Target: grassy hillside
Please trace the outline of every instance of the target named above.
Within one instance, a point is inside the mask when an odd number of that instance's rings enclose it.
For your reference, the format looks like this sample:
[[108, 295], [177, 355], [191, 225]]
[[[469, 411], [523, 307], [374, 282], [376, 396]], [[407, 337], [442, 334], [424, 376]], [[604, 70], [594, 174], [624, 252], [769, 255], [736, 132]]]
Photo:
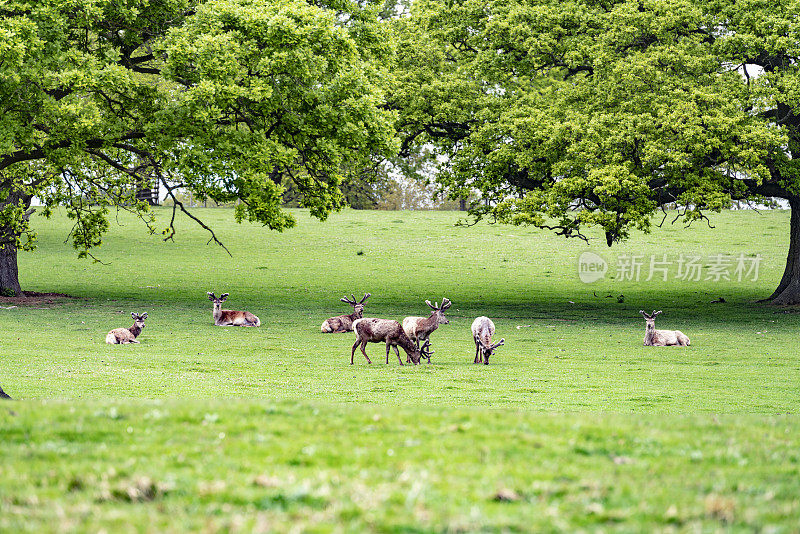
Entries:
[[[230, 210], [196, 210], [214, 228], [233, 255], [207, 243], [207, 234], [183, 220], [174, 243], [147, 235], [138, 222], [122, 214], [97, 255], [102, 264], [79, 260], [64, 241], [70, 225], [66, 218], [36, 219], [40, 249], [19, 255], [23, 288], [72, 295], [53, 304], [0, 303], [0, 385], [18, 400], [0, 405], [4, 452], [0, 459], [0, 530], [290, 530], [447, 531], [559, 529], [800, 529], [799, 451], [800, 360], [796, 352], [799, 317], [793, 309], [776, 309], [755, 302], [770, 294], [782, 273], [788, 239], [788, 212], [726, 212], [712, 219], [715, 227], [668, 225], [608, 250], [599, 234], [588, 245], [531, 229], [488, 225], [454, 227], [459, 214], [443, 212], [343, 212], [320, 224], [298, 210], [299, 227], [281, 234], [233, 222]], [[372, 293], [364, 315], [391, 318], [427, 314], [425, 299], [451, 298], [450, 323], [433, 333], [433, 364], [400, 367], [395, 356], [386, 367], [382, 345], [369, 345], [372, 367], [357, 352], [355, 366], [349, 364], [353, 334], [320, 334], [323, 319], [349, 311], [341, 295]], [[473, 365], [474, 348], [468, 326], [477, 315], [489, 315], [506, 341], [488, 366]], [[230, 292], [229, 308], [251, 310], [263, 321], [260, 329], [214, 327], [206, 291]], [[644, 322], [638, 310], [662, 309], [656, 327], [683, 330], [693, 341], [689, 349], [643, 347]], [[149, 312], [140, 346], [107, 346], [103, 340], [108, 329], [131, 325], [130, 311]], [[602, 255], [609, 264], [606, 279], [587, 285], [578, 278], [578, 257], [588, 250]], [[704, 264], [699, 281], [676, 278], [680, 255]], [[643, 263], [640, 280], [621, 280], [616, 266], [635, 257]], [[719, 253], [730, 256], [729, 280], [716, 281], [708, 266]], [[738, 257], [760, 258], [759, 271], [739, 280], [733, 272]], [[670, 262], [667, 282], [658, 271], [647, 282], [650, 258]], [[162, 226], [169, 212], [157, 211]]]

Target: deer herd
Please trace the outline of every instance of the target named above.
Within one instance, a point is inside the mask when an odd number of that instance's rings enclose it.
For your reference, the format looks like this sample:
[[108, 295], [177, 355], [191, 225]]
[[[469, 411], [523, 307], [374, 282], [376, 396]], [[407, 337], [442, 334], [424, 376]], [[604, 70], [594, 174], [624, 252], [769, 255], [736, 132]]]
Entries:
[[[368, 363], [372, 363], [366, 351], [366, 343], [385, 343], [387, 365], [391, 348], [396, 352], [400, 365], [404, 365], [398, 347], [402, 348], [406, 354], [406, 363], [419, 364], [423, 357], [430, 363], [432, 353], [430, 335], [441, 325], [450, 324], [444, 313], [452, 304], [449, 299], [443, 297], [441, 304], [424, 301], [432, 310], [428, 317], [416, 316], [405, 317], [401, 323], [395, 320], [363, 317], [364, 305], [371, 294], [367, 292], [359, 302], [354, 295], [339, 299], [353, 307], [353, 313], [329, 318], [321, 324], [321, 333], [334, 333], [355, 332], [356, 340], [352, 347], [350, 364], [354, 364], [355, 351], [359, 347]], [[488, 365], [489, 359], [498, 347], [504, 345], [505, 338], [494, 344], [492, 337], [495, 332], [495, 325], [489, 317], [481, 316], [472, 321], [471, 330], [475, 346], [475, 355], [473, 363]], [[228, 299], [229, 293], [223, 293], [217, 298], [213, 292], [207, 292], [208, 298], [213, 303], [212, 314], [215, 326], [230, 326], [259, 327], [261, 323], [258, 317], [247, 311], [222, 310], [222, 303]], [[655, 317], [663, 311], [654, 311], [650, 314], [640, 310], [646, 322], [644, 346], [690, 346], [690, 339], [679, 330], [655, 330]], [[133, 312], [131, 316], [135, 322], [130, 328], [116, 328], [107, 333], [105, 340], [107, 344], [125, 344], [140, 343], [137, 339], [145, 327], [146, 313], [140, 314]]]

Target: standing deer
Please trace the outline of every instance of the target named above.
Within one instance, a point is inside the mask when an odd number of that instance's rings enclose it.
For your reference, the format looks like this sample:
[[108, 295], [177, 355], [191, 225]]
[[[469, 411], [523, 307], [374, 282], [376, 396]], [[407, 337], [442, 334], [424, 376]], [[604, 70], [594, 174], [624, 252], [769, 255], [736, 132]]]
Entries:
[[256, 327], [260, 326], [260, 322], [259, 318], [250, 312], [244, 311], [223, 310], [221, 307], [222, 303], [228, 298], [228, 293], [221, 294], [220, 297], [216, 297], [212, 291], [207, 293], [209, 298], [213, 303], [213, 309], [212, 316], [214, 320], [214, 324], [218, 326], [235, 326]]
[[354, 364], [354, 354], [357, 347], [361, 344], [361, 350], [370, 365], [372, 363], [365, 350], [366, 344], [370, 342], [386, 342], [386, 361], [388, 365], [390, 347], [393, 347], [400, 364], [404, 364], [399, 354], [398, 345], [403, 348], [411, 362], [418, 366], [421, 358], [420, 350], [415, 344], [404, 332], [401, 324], [397, 321], [374, 318], [360, 318], [353, 323], [353, 329], [357, 336], [351, 352], [351, 365]]
[[654, 311], [649, 315], [641, 309], [640, 312], [646, 321], [646, 332], [644, 338], [644, 346], [690, 346], [690, 339], [680, 331], [676, 330], [656, 330], [654, 325], [655, 317], [663, 311]]
[[437, 302], [435, 305], [426, 300], [425, 303], [433, 310], [430, 316], [426, 318], [413, 316], [407, 317], [403, 320], [402, 325], [404, 331], [407, 336], [416, 343], [417, 347], [423, 342], [424, 354], [430, 364], [430, 346], [429, 337], [431, 333], [437, 329], [440, 324], [449, 324], [449, 320], [444, 315], [444, 311], [449, 308], [452, 304], [447, 298], [443, 298], [441, 306]]
[[497, 347], [504, 345], [504, 338], [494, 345], [492, 342], [492, 337], [495, 332], [495, 325], [488, 317], [482, 316], [475, 319], [471, 325], [471, 329], [476, 347], [476, 355], [473, 363], [483, 363], [488, 365], [489, 361], [489, 357], [493, 354]]
[[357, 302], [355, 296], [351, 294], [352, 300], [345, 296], [339, 300], [349, 304], [354, 308], [354, 313], [347, 315], [343, 315], [326, 319], [321, 326], [322, 333], [340, 333], [353, 331], [353, 322], [363, 317], [364, 302], [372, 295], [366, 292], [361, 301]]
[[111, 330], [106, 336], [105, 341], [109, 344], [119, 344], [140, 343], [136, 338], [139, 336], [145, 326], [144, 322], [148, 314], [145, 312], [144, 314], [140, 315], [136, 313], [130, 313], [135, 323], [129, 328], [119, 328]]

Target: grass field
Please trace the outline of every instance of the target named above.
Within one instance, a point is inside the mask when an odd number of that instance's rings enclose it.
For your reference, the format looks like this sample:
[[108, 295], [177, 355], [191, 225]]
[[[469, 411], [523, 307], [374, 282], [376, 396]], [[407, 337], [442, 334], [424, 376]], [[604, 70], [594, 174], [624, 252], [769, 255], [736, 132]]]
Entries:
[[[17, 400], [0, 404], [0, 531], [372, 531], [376, 532], [598, 530], [695, 530], [800, 531], [800, 357], [797, 352], [800, 317], [795, 311], [755, 303], [770, 294], [782, 273], [788, 241], [788, 212], [727, 212], [713, 218], [714, 227], [670, 225], [607, 250], [598, 234], [589, 245], [531, 229], [487, 225], [455, 227], [457, 212], [343, 212], [320, 224], [298, 210], [299, 227], [281, 234], [233, 222], [230, 210], [196, 210], [215, 229], [234, 257], [209, 244], [202, 230], [183, 220], [174, 244], [146, 234], [138, 222], [122, 214], [97, 254], [103, 265], [82, 260], [63, 242], [69, 229], [67, 218], [36, 219], [40, 249], [20, 256], [21, 283], [26, 290], [67, 293], [73, 297], [49, 304], [0, 308], [0, 385]], [[364, 315], [391, 318], [428, 314], [424, 299], [451, 298], [450, 323], [433, 333], [433, 364], [401, 367], [393, 354], [387, 367], [382, 345], [369, 345], [371, 367], [358, 352], [353, 367], [349, 363], [353, 334], [320, 334], [321, 321], [349, 310], [338, 298], [372, 292]], [[762, 259], [757, 279], [707, 280], [686, 281], [674, 277], [680, 253], [710, 262], [718, 254]], [[476, 315], [490, 315], [506, 343], [487, 366], [473, 365], [474, 347], [468, 327]], [[262, 320], [262, 328], [215, 328], [206, 291], [230, 292], [229, 308], [250, 310]], [[643, 348], [644, 322], [638, 310], [662, 309], [656, 327], [683, 330], [692, 340], [691, 348]], [[667, 282], [658, 274], [648, 282], [646, 263], [639, 281], [621, 280], [615, 266], [623, 257], [665, 255], [671, 263]], [[103, 341], [108, 329], [131, 325], [130, 312], [149, 312], [140, 345], [108, 346]], [[610, 262], [606, 279], [587, 285], [578, 279], [578, 256], [590, 249]], [[158, 210], [163, 225], [169, 212]]]

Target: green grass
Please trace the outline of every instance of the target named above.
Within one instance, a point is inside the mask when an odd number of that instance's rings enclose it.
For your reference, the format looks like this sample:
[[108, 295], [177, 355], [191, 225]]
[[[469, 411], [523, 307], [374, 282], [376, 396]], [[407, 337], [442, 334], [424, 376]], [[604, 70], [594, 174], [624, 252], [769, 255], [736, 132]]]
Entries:
[[[63, 292], [78, 298], [52, 305], [0, 309], [0, 385], [19, 401], [0, 404], [0, 531], [332, 530], [385, 532], [578, 530], [800, 530], [800, 418], [800, 361], [796, 349], [800, 315], [756, 303], [771, 292], [783, 271], [788, 237], [788, 212], [726, 212], [712, 219], [716, 228], [667, 226], [608, 250], [594, 233], [591, 246], [530, 229], [482, 224], [467, 228], [453, 226], [459, 214], [438, 212], [343, 212], [320, 224], [298, 210], [299, 227], [283, 234], [231, 222], [231, 211], [208, 209], [197, 213], [214, 227], [234, 256], [206, 243], [207, 234], [183, 220], [174, 244], [146, 234], [136, 221], [122, 214], [97, 255], [104, 265], [81, 260], [63, 242], [69, 227], [66, 218], [36, 219], [40, 249], [20, 255], [21, 282], [26, 290]], [[365, 315], [399, 319], [428, 313], [424, 300], [451, 299], [450, 322], [435, 332], [433, 365], [399, 366], [393, 352], [386, 367], [382, 345], [368, 345], [372, 366], [357, 352], [355, 365], [348, 364], [353, 334], [320, 334], [322, 320], [350, 310], [338, 297], [372, 292]], [[614, 258], [623, 255], [713, 255], [742, 253], [762, 256], [758, 281], [616, 281]], [[260, 329], [214, 327], [206, 291], [230, 292], [229, 308], [251, 310], [263, 321]], [[488, 366], [476, 366], [469, 325], [478, 314], [491, 316], [505, 342]], [[663, 309], [656, 327], [683, 330], [692, 340], [691, 348], [643, 348], [644, 322], [638, 310]], [[149, 312], [140, 346], [107, 346], [103, 338], [108, 329], [130, 325], [130, 311]], [[611, 261], [607, 280], [588, 285], [577, 280], [577, 257], [589, 248]], [[511, 501], [496, 500], [499, 491], [510, 491]], [[162, 225], [169, 213], [157, 211]]]

